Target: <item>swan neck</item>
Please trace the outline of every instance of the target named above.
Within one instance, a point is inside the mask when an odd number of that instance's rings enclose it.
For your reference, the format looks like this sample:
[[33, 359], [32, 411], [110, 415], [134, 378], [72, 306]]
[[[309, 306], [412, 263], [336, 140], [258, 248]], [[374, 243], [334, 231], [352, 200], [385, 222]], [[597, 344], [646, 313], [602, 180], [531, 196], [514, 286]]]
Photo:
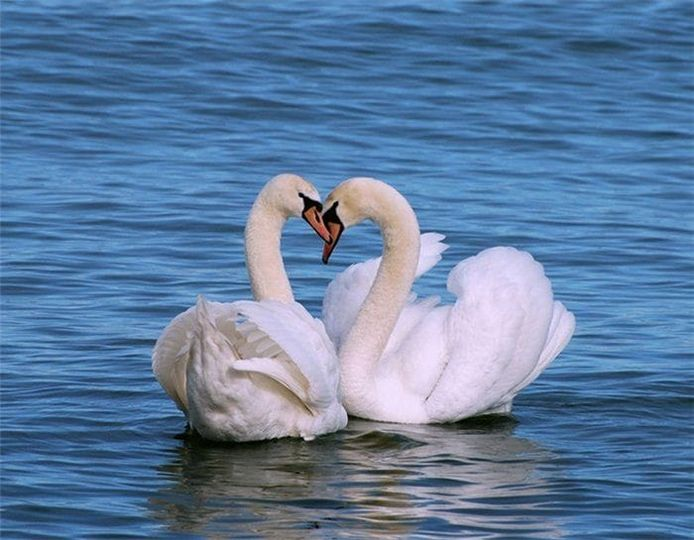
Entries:
[[404, 205], [391, 203], [389, 212], [385, 215], [376, 214], [371, 217], [380, 227], [384, 245], [382, 259], [376, 277], [360, 311], [340, 351], [342, 393], [346, 408], [352, 414], [359, 416], [361, 410], [373, 414], [374, 404], [377, 394], [374, 390], [374, 374], [402, 310], [408, 299], [419, 259], [420, 237], [416, 216], [407, 202], [402, 198]]
[[246, 264], [252, 291], [254, 299], [258, 301], [268, 299], [291, 303], [294, 299], [281, 254], [281, 234], [287, 218], [270, 202], [261, 195], [254, 204], [249, 214], [245, 231], [245, 246]]

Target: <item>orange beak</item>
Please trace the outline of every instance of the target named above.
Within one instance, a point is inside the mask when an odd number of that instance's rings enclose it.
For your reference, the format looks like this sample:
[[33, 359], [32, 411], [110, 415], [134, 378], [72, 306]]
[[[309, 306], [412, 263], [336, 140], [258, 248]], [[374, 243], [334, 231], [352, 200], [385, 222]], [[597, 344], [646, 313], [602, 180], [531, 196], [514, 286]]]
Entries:
[[344, 230], [344, 226], [339, 219], [333, 221], [329, 219], [324, 219], [324, 222], [330, 234], [331, 240], [324, 242], [322, 256], [322, 263], [327, 264], [331, 255], [335, 248]]
[[303, 219], [306, 221], [321, 238], [325, 242], [331, 242], [332, 238], [328, 229], [323, 222], [319, 208], [316, 206], [312, 206], [304, 210], [302, 214]]

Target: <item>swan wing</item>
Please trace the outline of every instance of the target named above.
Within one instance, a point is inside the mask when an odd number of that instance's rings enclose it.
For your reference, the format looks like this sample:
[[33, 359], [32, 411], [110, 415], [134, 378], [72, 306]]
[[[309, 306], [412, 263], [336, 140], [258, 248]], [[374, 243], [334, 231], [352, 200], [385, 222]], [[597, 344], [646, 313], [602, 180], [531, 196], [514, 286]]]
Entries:
[[235, 369], [263, 374], [273, 379], [295, 394], [307, 408], [314, 413], [332, 406], [337, 399], [339, 369], [335, 348], [326, 333], [322, 322], [314, 318], [298, 302], [286, 303], [270, 300], [257, 301], [235, 301], [237, 329], [242, 338], [236, 345], [242, 359], [234, 364]]
[[[338, 275], [327, 287], [323, 302], [322, 317], [328, 335], [338, 349], [351, 328], [362, 305], [372, 285], [381, 262], [381, 256], [352, 265]], [[419, 260], [416, 272], [416, 278], [426, 273], [440, 261], [443, 253], [449, 246], [442, 242], [446, 236], [436, 233], [423, 233], [420, 238], [420, 249]], [[412, 294], [410, 301], [415, 302], [416, 295]]]
[[191, 427], [208, 439], [243, 441], [268, 439], [287, 436], [300, 436], [307, 439], [345, 427], [347, 416], [337, 397], [338, 375], [337, 358], [321, 324], [313, 319], [301, 306], [276, 302], [239, 302], [228, 304], [209, 302], [200, 296], [195, 306], [175, 318], [159, 339], [153, 354], [153, 368], [157, 379], [179, 407], [185, 412]]
[[544, 370], [561, 352], [567, 345], [574, 333], [576, 324], [574, 315], [569, 311], [565, 307], [561, 302], [555, 301], [553, 303], [552, 318], [547, 338], [540, 355], [533, 369], [500, 400], [500, 404], [491, 410], [502, 412], [510, 412], [511, 403], [514, 397], [524, 388], [533, 382]]
[[[181, 411], [187, 414], [188, 404], [186, 391], [187, 377], [186, 372], [191, 356], [191, 346], [194, 341], [197, 321], [195, 305], [174, 318], [161, 334], [156, 343], [152, 355], [152, 368], [156, 379]], [[234, 320], [234, 308], [229, 304], [214, 302], [207, 302], [208, 311], [214, 319], [225, 320]]]
[[457, 296], [457, 302], [451, 308], [445, 323], [447, 361], [426, 403], [427, 412], [433, 421], [454, 421], [466, 417], [493, 411], [509, 411], [512, 398], [543, 370], [568, 342], [573, 331], [573, 317], [558, 303], [554, 303], [551, 285], [542, 267], [530, 254], [508, 247], [497, 247], [485, 251], [458, 264], [449, 274], [448, 290]]
[[335, 350], [321, 322], [313, 318], [300, 304], [271, 301], [240, 301], [233, 303], [218, 303], [199, 297], [197, 304], [174, 318], [156, 342], [152, 357], [152, 366], [155, 377], [180, 410], [187, 413], [189, 406], [187, 391], [188, 367], [196, 346], [206, 352], [199, 357], [206, 361], [205, 381], [208, 386], [213, 381], [223, 381], [230, 388], [230, 378], [237, 372], [251, 372], [261, 374], [274, 380], [291, 392], [310, 410], [318, 410], [337, 399], [338, 365]]

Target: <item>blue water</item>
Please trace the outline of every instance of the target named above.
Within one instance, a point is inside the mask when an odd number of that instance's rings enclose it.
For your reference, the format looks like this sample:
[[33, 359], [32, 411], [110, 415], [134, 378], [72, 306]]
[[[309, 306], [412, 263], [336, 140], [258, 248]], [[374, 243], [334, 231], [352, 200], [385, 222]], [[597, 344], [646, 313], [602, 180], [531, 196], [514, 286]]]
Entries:
[[[693, 369], [694, 181], [694, 4], [686, 1], [620, 2], [373, 2], [124, 2], [49, 0], [2, 2], [2, 351], [1, 364], [2, 538], [125, 538], [330, 537], [577, 538], [690, 538], [694, 533]], [[416, 286], [421, 293], [443, 293], [446, 275], [457, 261], [492, 245], [509, 244], [528, 250], [544, 264], [556, 294], [578, 318], [577, 335], [556, 362], [516, 399], [513, 417], [477, 419], [445, 426], [404, 426], [352, 421], [345, 431], [308, 443], [292, 440], [240, 445], [212, 445], [183, 436], [185, 421], [151, 376], [150, 349], [166, 323], [202, 293], [215, 300], [249, 298], [241, 235], [249, 207], [265, 180], [286, 170], [313, 180], [325, 196], [342, 178], [371, 175], [392, 183], [412, 202], [423, 230], [445, 233], [451, 246], [443, 261]], [[287, 226], [282, 247], [297, 298], [317, 315], [327, 281], [348, 264], [379, 253], [378, 231], [367, 224], [347, 232], [329, 266], [320, 265], [320, 240], [298, 219]]]

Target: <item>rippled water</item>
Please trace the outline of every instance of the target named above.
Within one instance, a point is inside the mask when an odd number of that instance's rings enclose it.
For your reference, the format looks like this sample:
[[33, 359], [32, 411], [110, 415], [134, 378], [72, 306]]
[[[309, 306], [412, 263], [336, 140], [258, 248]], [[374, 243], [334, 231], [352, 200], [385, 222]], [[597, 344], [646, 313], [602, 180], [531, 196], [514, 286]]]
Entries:
[[[399, 537], [557, 538], [689, 538], [694, 532], [694, 482], [692, 377], [693, 173], [694, 9], [691, 2], [458, 3], [369, 2], [326, 3], [119, 2], [47, 0], [3, 3], [2, 22], [2, 538], [240, 537], [362, 537], [378, 533]], [[162, 327], [201, 293], [219, 301], [249, 297], [240, 233], [253, 198], [267, 178], [291, 170], [313, 180], [325, 194], [340, 180], [357, 174], [380, 177], [399, 188], [414, 205], [423, 229], [445, 233], [452, 247], [438, 267], [417, 286], [421, 293], [442, 293], [447, 273], [457, 261], [491, 245], [510, 244], [529, 250], [544, 264], [558, 297], [576, 314], [579, 328], [571, 344], [542, 377], [517, 398], [513, 417], [477, 419], [446, 426], [405, 426], [352, 421], [345, 431], [308, 443], [291, 440], [239, 445], [212, 445], [182, 436], [185, 422], [151, 376], [149, 354]], [[329, 267], [320, 266], [320, 241], [301, 222], [287, 227], [283, 249], [297, 297], [315, 314], [330, 276], [352, 262], [379, 253], [377, 229], [365, 225], [346, 234]]]

